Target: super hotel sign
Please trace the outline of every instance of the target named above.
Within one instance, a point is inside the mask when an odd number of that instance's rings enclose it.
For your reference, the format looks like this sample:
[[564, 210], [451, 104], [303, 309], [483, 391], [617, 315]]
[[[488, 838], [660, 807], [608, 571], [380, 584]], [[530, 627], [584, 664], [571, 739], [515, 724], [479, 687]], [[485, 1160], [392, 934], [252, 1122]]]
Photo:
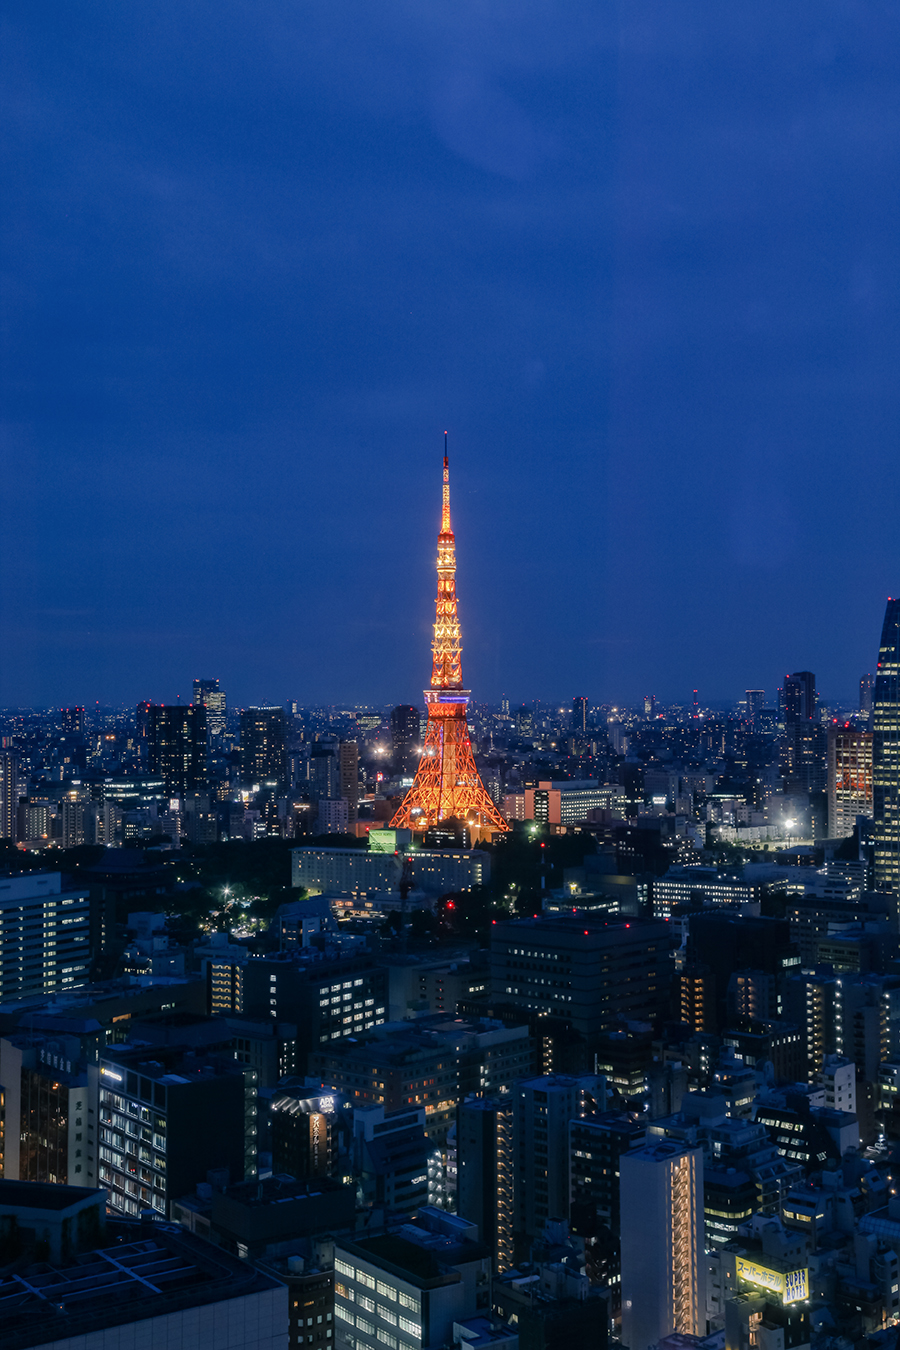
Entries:
[[741, 1257], [736, 1257], [736, 1273], [738, 1277], [759, 1288], [779, 1295], [783, 1304], [787, 1305], [808, 1299], [808, 1268], [804, 1267], [786, 1272], [779, 1271]]

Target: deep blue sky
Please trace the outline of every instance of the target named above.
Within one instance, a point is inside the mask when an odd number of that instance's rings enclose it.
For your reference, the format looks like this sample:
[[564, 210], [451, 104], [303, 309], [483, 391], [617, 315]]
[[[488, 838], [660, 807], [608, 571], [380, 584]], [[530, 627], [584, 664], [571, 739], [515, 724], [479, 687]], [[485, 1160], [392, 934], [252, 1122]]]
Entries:
[[3, 509], [0, 536], [0, 704], [173, 700], [196, 675], [219, 675], [232, 701], [415, 701], [427, 676], [442, 434], [449, 427], [466, 679], [478, 697], [685, 698], [696, 683], [710, 699], [775, 685], [787, 669], [812, 668], [826, 696], [849, 696], [874, 661], [885, 597], [900, 586], [900, 295], [900, 6], [874, 0], [628, 0], [617, 5], [577, 0], [137, 0], [8, 0], [3, 38]]

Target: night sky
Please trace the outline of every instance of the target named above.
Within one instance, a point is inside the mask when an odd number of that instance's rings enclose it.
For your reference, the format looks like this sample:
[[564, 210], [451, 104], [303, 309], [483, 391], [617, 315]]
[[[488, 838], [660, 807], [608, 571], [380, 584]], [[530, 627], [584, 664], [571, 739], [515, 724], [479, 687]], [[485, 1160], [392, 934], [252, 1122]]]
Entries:
[[6, 0], [0, 76], [4, 144], [0, 705], [188, 699], [193, 676], [219, 676], [231, 702], [418, 702], [428, 677], [443, 430], [449, 429], [465, 679], [477, 698], [635, 700], [739, 697], [748, 685], [773, 693], [786, 670], [813, 669], [825, 698], [854, 698], [859, 674], [873, 667], [886, 595], [900, 588], [900, 286], [900, 5], [872, 0], [628, 0], [618, 5], [576, 0], [153, 0]]

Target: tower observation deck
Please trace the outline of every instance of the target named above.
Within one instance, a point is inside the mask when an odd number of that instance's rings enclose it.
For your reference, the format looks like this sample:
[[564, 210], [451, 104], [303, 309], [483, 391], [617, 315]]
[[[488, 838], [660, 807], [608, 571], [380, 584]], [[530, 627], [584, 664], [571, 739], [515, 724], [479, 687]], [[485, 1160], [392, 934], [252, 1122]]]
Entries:
[[439, 822], [453, 818], [466, 823], [473, 838], [510, 828], [484, 787], [475, 764], [467, 723], [469, 692], [463, 688], [461, 668], [461, 640], [456, 591], [455, 539], [451, 525], [449, 491], [449, 464], [445, 434], [441, 525], [438, 537], [437, 569], [438, 583], [432, 652], [431, 686], [424, 691], [428, 717], [425, 742], [415, 779], [390, 825], [423, 832]]

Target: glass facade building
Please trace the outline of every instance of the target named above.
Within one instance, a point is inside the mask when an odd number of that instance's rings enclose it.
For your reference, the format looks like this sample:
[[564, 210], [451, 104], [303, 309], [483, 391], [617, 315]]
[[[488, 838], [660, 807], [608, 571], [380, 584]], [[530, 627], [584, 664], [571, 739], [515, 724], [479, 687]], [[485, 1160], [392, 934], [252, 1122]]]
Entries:
[[872, 817], [873, 808], [872, 783], [872, 734], [844, 727], [831, 727], [828, 732], [828, 835], [833, 839], [848, 837], [852, 834], [858, 816]]
[[879, 651], [874, 693], [872, 728], [873, 732], [872, 753], [874, 833], [874, 883], [877, 890], [900, 890], [900, 599], [888, 599]]

